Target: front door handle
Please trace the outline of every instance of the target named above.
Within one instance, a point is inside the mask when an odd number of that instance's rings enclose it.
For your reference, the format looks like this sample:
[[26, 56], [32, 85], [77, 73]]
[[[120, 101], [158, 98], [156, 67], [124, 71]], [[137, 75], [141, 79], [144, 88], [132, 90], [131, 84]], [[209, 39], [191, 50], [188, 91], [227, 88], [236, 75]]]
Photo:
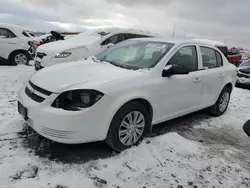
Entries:
[[17, 44], [14, 42], [8, 42], [8, 44]]
[[201, 78], [199, 77], [194, 77], [193, 81], [194, 83], [198, 83], [201, 82]]

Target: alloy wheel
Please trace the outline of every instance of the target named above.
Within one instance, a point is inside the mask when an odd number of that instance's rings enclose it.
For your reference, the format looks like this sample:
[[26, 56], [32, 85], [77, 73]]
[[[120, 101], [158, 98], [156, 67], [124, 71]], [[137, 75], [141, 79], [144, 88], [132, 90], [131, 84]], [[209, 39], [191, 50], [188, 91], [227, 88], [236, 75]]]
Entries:
[[118, 135], [119, 135], [119, 139], [121, 143], [127, 146], [130, 146], [136, 143], [141, 137], [144, 131], [145, 125], [145, 119], [142, 113], [138, 111], [133, 111], [128, 114], [125, 117], [122, 121], [120, 125]]
[[27, 57], [23, 54], [18, 54], [15, 56], [15, 60], [16, 64], [26, 64], [27, 62]]
[[220, 111], [223, 112], [225, 111], [228, 105], [229, 101], [230, 96], [229, 98], [230, 94], [227, 92], [225, 92], [222, 96], [220, 100], [219, 107]]

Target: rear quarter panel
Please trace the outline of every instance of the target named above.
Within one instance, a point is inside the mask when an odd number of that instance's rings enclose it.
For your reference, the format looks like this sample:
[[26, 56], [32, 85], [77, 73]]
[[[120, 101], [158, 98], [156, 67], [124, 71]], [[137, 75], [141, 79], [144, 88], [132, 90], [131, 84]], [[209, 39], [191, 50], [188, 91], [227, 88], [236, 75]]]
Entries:
[[224, 67], [224, 84], [222, 88], [222, 89], [229, 83], [231, 83], [233, 87], [231, 88], [233, 89], [236, 83], [237, 74], [237, 70], [236, 66], [231, 64], [228, 61]]

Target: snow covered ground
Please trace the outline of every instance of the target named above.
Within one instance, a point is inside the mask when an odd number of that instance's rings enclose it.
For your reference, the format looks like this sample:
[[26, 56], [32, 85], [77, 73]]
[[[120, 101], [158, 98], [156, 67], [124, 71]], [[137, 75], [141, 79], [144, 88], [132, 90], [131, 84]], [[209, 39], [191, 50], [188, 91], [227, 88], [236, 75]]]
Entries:
[[66, 188], [82, 187], [87, 188], [97, 187], [126, 188], [153, 188], [184, 187], [214, 187], [239, 188], [250, 187], [250, 140], [241, 129], [244, 122], [250, 118], [250, 91], [237, 88], [233, 91], [231, 102], [228, 110], [225, 115], [214, 119], [203, 112], [193, 114], [168, 122], [163, 123], [155, 127], [152, 133], [138, 146], [118, 154], [113, 152], [103, 143], [98, 143], [78, 145], [66, 145], [54, 143], [38, 135], [27, 126], [17, 112], [17, 103], [16, 99], [18, 90], [33, 72], [33, 67], [20, 66], [16, 67], [0, 67], [0, 188]]

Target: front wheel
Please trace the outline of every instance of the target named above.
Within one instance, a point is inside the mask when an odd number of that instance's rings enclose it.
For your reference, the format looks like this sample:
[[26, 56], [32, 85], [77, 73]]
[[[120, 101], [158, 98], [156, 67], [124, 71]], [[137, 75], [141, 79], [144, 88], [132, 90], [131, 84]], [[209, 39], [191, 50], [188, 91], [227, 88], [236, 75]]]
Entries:
[[131, 102], [126, 104], [118, 110], [113, 119], [110, 125], [110, 126], [106, 140], [106, 143], [113, 149], [119, 152], [120, 152], [131, 147], [135, 145], [137, 145], [143, 140], [145, 133], [149, 131], [150, 126], [151, 122], [149, 113], [148, 112], [144, 106], [137, 102]]
[[224, 88], [221, 93], [218, 99], [215, 104], [211, 107], [209, 109], [210, 114], [212, 114], [214, 116], [219, 116], [223, 114], [225, 114], [223, 113], [227, 110], [230, 100], [230, 98], [231, 92], [229, 88]]
[[18, 64], [28, 65], [29, 60], [27, 54], [23, 52], [15, 52], [12, 56], [11, 61], [11, 65], [20, 65]]

